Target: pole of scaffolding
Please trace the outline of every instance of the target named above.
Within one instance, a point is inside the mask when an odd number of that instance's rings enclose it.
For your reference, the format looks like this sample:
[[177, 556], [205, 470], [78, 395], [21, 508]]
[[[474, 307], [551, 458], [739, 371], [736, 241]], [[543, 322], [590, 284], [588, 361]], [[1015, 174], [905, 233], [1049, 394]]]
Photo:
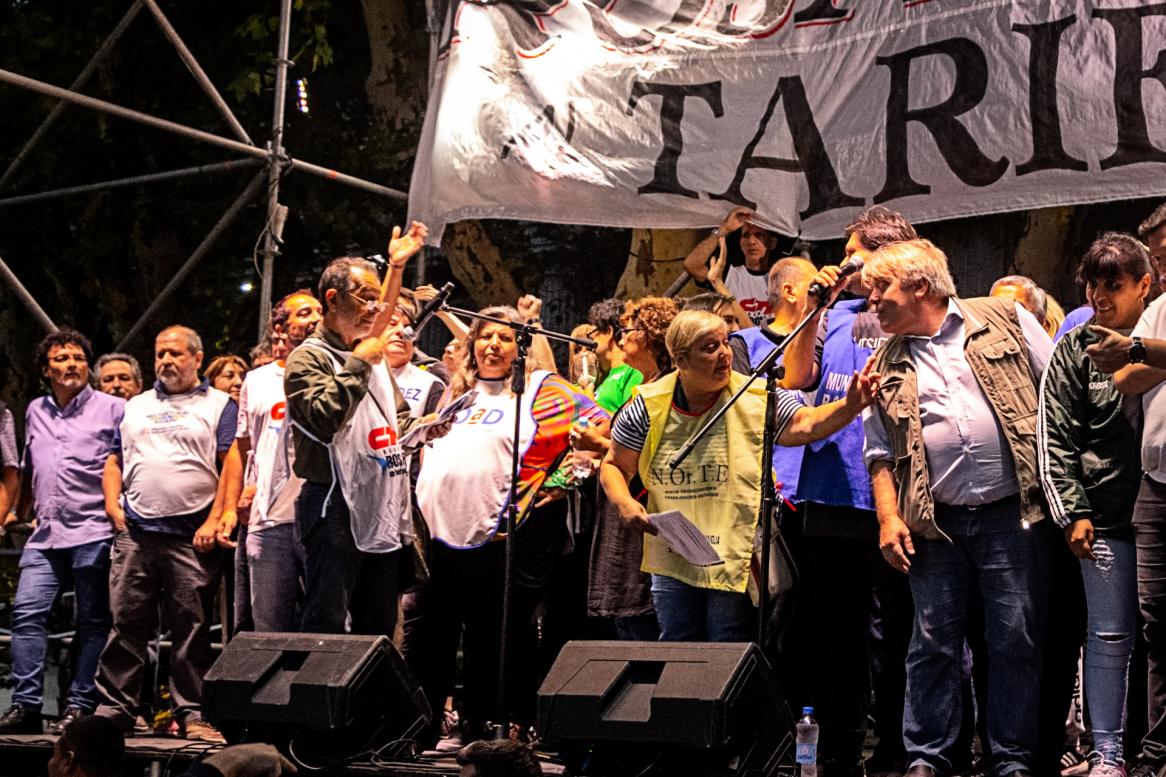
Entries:
[[258, 329], [259, 339], [263, 337], [271, 311], [275, 257], [279, 251], [276, 232], [280, 176], [285, 155], [283, 140], [286, 98], [289, 46], [292, 0], [281, 0], [278, 48], [276, 63], [273, 102], [272, 132], [269, 146], [267, 222], [264, 236]]
[[42, 327], [49, 333], [55, 332], [59, 329], [24, 286], [15, 274], [4, 261], [0, 258], [0, 277], [10, 288], [15, 295], [25, 306]]

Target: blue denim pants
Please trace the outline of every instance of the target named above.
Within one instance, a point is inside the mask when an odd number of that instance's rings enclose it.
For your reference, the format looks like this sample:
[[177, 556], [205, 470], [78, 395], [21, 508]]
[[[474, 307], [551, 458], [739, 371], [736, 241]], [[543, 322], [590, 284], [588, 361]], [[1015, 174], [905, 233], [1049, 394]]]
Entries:
[[659, 641], [728, 642], [746, 642], [756, 638], [757, 613], [747, 594], [699, 588], [664, 575], [652, 574], [652, 595], [660, 630]]
[[936, 505], [936, 524], [952, 541], [915, 538], [909, 580], [915, 605], [914, 627], [907, 660], [907, 686], [903, 731], [909, 765], [923, 764], [950, 775], [961, 725], [961, 666], [970, 607], [979, 592], [988, 658], [986, 725], [991, 755], [989, 766], [992, 777], [1002, 777], [1020, 769], [1033, 770], [1038, 731], [1043, 615], [1047, 599], [1045, 579], [1047, 532], [1021, 528], [1016, 497], [974, 509]]
[[1137, 608], [1137, 573], [1135, 544], [1133, 538], [1097, 537], [1092, 545], [1096, 559], [1085, 559], [1080, 562], [1087, 603], [1087, 634], [1084, 657], [1084, 689], [1093, 729], [1094, 747], [1108, 761], [1120, 764], [1123, 760], [1123, 733], [1130, 660], [1134, 643]]
[[98, 702], [93, 678], [112, 623], [109, 598], [110, 540], [103, 540], [69, 548], [57, 549], [24, 549], [20, 562], [20, 576], [12, 614], [12, 671], [14, 683], [13, 703], [39, 711], [43, 702], [43, 675], [47, 646], [47, 624], [50, 611], [59, 591], [71, 583], [75, 590], [77, 662], [65, 704], [91, 712]]
[[249, 591], [254, 630], [264, 632], [293, 632], [299, 629], [303, 600], [304, 550], [296, 534], [294, 521], [260, 528], [250, 527], [244, 544], [236, 551], [245, 555], [249, 572]]

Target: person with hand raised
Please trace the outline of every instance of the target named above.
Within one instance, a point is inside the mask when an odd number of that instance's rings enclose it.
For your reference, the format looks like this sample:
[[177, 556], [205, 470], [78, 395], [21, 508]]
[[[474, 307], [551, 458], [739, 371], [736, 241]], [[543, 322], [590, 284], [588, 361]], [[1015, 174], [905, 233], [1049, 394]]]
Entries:
[[[321, 274], [317, 296], [324, 309], [319, 328], [288, 356], [284, 384], [295, 452], [293, 471], [305, 481], [295, 504], [295, 518], [305, 553], [305, 599], [301, 627], [306, 632], [343, 633], [349, 621], [351, 633], [392, 635], [396, 626], [398, 566], [406, 556], [400, 551], [412, 538], [408, 457], [398, 441], [417, 423], [386, 365], [385, 348], [401, 327], [391, 325], [405, 265], [421, 248], [428, 230], [416, 221], [404, 235], [397, 226], [389, 245], [389, 272], [381, 284], [374, 265], [363, 258], [341, 257], [332, 261]], [[429, 437], [439, 436], [449, 427], [429, 429]]]

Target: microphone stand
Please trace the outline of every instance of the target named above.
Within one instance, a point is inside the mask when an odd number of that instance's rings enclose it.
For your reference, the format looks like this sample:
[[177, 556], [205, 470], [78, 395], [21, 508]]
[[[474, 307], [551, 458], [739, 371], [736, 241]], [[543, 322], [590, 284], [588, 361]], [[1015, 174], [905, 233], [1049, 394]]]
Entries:
[[744, 385], [696, 432], [684, 444], [667, 462], [674, 470], [690, 455], [695, 447], [721, 419], [759, 377], [766, 376], [766, 397], [762, 449], [761, 495], [759, 513], [762, 541], [757, 637], [758, 646], [764, 651], [768, 632], [769, 610], [769, 572], [772, 532], [771, 522], [776, 510], [777, 502], [772, 468], [773, 450], [776, 440], [777, 385], [782, 368], [776, 364], [796, 336], [803, 330], [818, 311], [827, 305], [829, 291], [818, 297], [812, 309], [762, 360], [753, 370]]
[[[550, 331], [525, 323], [516, 322], [442, 304], [442, 309], [456, 315], [507, 326], [515, 332], [518, 351], [512, 367], [511, 387], [515, 397], [515, 416], [512, 441], [511, 473], [509, 494], [506, 509], [505, 556], [502, 621], [498, 678], [497, 720], [493, 726], [494, 739], [506, 739], [508, 717], [506, 688], [507, 666], [510, 650], [508, 633], [512, 607], [514, 566], [514, 543], [512, 537], [518, 521], [518, 494], [520, 470], [519, 444], [521, 435], [522, 403], [526, 385], [526, 363], [529, 347], [536, 333], [558, 342], [573, 344], [593, 350], [597, 344], [594, 340], [574, 337]], [[467, 343], [466, 347], [473, 348], [473, 343]]]

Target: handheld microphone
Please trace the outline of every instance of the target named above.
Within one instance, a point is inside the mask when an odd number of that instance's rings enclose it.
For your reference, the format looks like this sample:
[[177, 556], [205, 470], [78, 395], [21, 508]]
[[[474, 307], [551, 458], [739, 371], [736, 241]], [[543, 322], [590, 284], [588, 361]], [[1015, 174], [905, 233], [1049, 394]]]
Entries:
[[[841, 267], [838, 282], [862, 270], [864, 262], [860, 259], [854, 258]], [[816, 297], [820, 300], [824, 300], [830, 292], [832, 287], [825, 287], [818, 283], [814, 283], [809, 286], [807, 294], [811, 297]]]
[[410, 326], [405, 327], [402, 331], [402, 338], [410, 342], [414, 341], [420, 332], [448, 300], [455, 287], [454, 283], [448, 281], [438, 292], [437, 296], [426, 303], [419, 312], [416, 321]]

